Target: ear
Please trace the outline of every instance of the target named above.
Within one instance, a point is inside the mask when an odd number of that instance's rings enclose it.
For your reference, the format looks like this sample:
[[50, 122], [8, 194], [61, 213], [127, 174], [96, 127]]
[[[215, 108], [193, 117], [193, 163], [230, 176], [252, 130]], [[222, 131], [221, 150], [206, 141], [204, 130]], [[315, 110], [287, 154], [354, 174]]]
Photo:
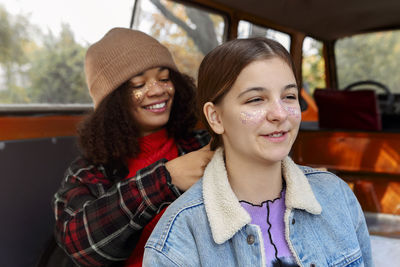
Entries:
[[216, 134], [222, 134], [224, 133], [224, 129], [222, 121], [220, 117], [220, 112], [216, 106], [211, 102], [206, 102], [203, 107], [203, 111], [207, 120], [208, 123], [212, 129]]

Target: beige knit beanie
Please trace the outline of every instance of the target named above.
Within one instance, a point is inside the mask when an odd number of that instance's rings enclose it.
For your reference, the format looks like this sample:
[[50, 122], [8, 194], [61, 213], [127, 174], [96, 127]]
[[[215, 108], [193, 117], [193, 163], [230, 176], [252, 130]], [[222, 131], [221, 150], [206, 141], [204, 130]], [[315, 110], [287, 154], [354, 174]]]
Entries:
[[99, 41], [90, 46], [86, 54], [85, 63], [85, 67], [86, 81], [95, 107], [110, 93], [132, 77], [148, 69], [161, 66], [177, 70], [177, 68], [170, 53], [167, 48], [158, 42], [157, 40], [142, 32], [125, 28], [113, 28]]

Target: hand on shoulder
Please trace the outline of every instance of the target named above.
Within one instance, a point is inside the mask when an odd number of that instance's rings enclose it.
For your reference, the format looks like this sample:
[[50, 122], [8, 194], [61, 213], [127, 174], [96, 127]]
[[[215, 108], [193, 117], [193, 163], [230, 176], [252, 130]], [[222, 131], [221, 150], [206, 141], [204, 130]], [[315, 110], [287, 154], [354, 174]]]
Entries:
[[166, 167], [170, 174], [173, 184], [181, 190], [185, 191], [189, 188], [195, 183], [203, 176], [204, 170], [207, 165], [215, 152], [210, 150], [210, 146], [209, 144], [198, 150], [193, 151], [170, 161], [166, 163]]

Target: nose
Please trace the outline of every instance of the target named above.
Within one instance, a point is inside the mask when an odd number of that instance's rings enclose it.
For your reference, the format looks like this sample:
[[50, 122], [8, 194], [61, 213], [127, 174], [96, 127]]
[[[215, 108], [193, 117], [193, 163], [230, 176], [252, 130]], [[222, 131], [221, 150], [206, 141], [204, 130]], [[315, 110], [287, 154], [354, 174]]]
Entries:
[[151, 80], [147, 86], [146, 84], [147, 88], [147, 95], [151, 97], [152, 96], [156, 96], [163, 95], [166, 91], [164, 87], [158, 82], [153, 80], [152, 82]]
[[288, 116], [288, 112], [285, 107], [283, 102], [280, 100], [276, 100], [271, 103], [271, 104], [268, 111], [267, 112], [267, 120], [273, 122], [280, 122], [286, 120]]

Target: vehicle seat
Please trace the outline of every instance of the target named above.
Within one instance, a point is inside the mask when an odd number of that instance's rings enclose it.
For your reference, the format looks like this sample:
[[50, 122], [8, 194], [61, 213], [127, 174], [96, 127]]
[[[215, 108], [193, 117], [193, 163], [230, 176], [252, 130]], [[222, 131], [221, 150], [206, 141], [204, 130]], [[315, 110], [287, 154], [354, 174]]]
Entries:
[[54, 216], [51, 205], [52, 197], [61, 183], [65, 171], [71, 162], [78, 154], [75, 137], [60, 137], [58, 138], [50, 138], [23, 140], [0, 141], [0, 166], [2, 181], [0, 189], [0, 209], [3, 215], [0, 225], [0, 247], [1, 253], [0, 266], [35, 266], [47, 242], [52, 235], [54, 226]]
[[378, 131], [382, 129], [381, 119], [379, 107], [376, 95], [373, 90], [366, 90], [348, 91], [328, 89], [316, 89], [314, 92], [314, 98], [318, 107], [319, 127], [322, 129], [346, 129], [355, 130]]

